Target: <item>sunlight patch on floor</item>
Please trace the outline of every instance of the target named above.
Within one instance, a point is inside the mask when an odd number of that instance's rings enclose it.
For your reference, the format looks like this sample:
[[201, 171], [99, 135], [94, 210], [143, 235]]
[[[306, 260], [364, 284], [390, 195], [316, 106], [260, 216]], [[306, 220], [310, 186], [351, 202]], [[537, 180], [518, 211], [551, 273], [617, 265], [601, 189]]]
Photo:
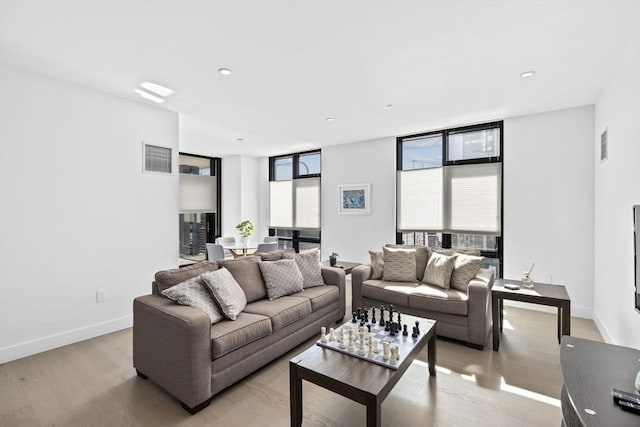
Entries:
[[546, 396], [541, 394], [517, 387], [510, 385], [505, 382], [504, 377], [501, 377], [501, 381], [500, 390], [514, 394], [543, 403], [551, 405], [560, 408], [561, 406], [560, 400]]
[[[451, 370], [440, 366], [436, 365], [436, 372], [445, 374], [449, 375], [453, 372]], [[428, 368], [429, 364], [420, 360], [414, 359], [412, 363], [416, 364], [423, 367]]]

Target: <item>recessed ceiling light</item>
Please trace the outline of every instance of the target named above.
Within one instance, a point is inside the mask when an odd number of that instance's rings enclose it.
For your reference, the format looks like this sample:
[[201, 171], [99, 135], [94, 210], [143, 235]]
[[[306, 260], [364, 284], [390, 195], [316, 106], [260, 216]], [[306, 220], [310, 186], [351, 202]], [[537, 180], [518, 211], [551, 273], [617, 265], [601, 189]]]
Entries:
[[393, 104], [387, 104], [386, 107], [393, 107]]
[[327, 117], [325, 120], [330, 122], [335, 120], [335, 119], [331, 117]]
[[227, 68], [219, 68], [218, 71], [220, 74], [225, 75], [231, 75], [233, 71]]
[[175, 92], [171, 89], [166, 87], [152, 82], [145, 81], [139, 86], [146, 90], [163, 97], [167, 97]]
[[519, 75], [523, 78], [529, 78], [534, 76], [535, 75], [535, 71], [531, 70], [529, 71], [524, 72]]
[[235, 139], [239, 142], [243, 142], [244, 140], [244, 138], [240, 138], [242, 137]]
[[160, 104], [166, 101], [164, 99], [154, 95], [141, 89], [134, 89], [133, 91], [142, 97], [146, 99], [150, 100], [159, 104]]

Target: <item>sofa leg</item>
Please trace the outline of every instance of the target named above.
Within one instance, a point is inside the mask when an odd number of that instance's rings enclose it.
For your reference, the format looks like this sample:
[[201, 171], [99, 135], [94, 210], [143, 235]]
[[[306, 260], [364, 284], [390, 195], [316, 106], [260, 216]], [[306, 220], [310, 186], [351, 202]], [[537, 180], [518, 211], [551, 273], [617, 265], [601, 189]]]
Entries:
[[192, 415], [196, 414], [197, 413], [203, 409], [209, 406], [210, 402], [211, 402], [212, 398], [208, 399], [202, 403], [192, 408], [183, 403], [181, 403], [182, 407], [188, 412]]
[[148, 379], [148, 376], [147, 376], [137, 369], [136, 370], [137, 376], [145, 380]]

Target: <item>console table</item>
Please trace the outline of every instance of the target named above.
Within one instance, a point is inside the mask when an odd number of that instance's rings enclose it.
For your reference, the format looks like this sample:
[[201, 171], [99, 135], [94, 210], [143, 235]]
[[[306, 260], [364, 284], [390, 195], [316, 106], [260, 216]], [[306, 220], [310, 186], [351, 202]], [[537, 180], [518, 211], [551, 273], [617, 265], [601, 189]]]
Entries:
[[623, 410], [612, 401], [611, 388], [634, 392], [635, 375], [640, 369], [640, 351], [634, 349], [567, 336], [563, 336], [561, 344], [560, 361], [564, 382], [561, 394], [561, 403], [564, 425], [571, 427], [576, 426], [597, 426], [636, 427], [640, 425], [640, 416]]

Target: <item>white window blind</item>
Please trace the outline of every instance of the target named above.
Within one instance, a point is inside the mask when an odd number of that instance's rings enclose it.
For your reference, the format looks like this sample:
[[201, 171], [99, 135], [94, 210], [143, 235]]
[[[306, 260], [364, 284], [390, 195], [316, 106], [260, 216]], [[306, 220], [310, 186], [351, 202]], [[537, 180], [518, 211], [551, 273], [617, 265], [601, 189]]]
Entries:
[[501, 200], [501, 163], [486, 163], [480, 164], [465, 165], [426, 169], [403, 171], [398, 171], [398, 195], [397, 200], [398, 232], [424, 230], [454, 233], [500, 235], [501, 216], [500, 212]]
[[212, 176], [185, 174], [180, 173], [179, 176], [180, 200], [180, 213], [193, 213], [197, 212], [206, 213], [216, 213], [216, 177]]
[[310, 228], [315, 229], [320, 228], [320, 177], [314, 177], [312, 178], [303, 178], [293, 180], [293, 196], [295, 201], [294, 224], [294, 228]]
[[448, 205], [446, 209], [448, 221], [447, 228], [450, 233], [477, 233], [491, 235], [500, 235], [501, 214], [500, 209], [501, 204], [500, 189], [501, 163], [486, 163], [455, 166], [448, 166], [444, 168], [445, 182], [448, 187]]
[[269, 227], [274, 228], [293, 228], [293, 181], [270, 181], [269, 194]]
[[397, 208], [398, 216], [398, 231], [424, 230], [442, 230], [444, 226], [443, 218], [443, 168], [433, 168], [404, 171], [398, 171], [398, 204]]

